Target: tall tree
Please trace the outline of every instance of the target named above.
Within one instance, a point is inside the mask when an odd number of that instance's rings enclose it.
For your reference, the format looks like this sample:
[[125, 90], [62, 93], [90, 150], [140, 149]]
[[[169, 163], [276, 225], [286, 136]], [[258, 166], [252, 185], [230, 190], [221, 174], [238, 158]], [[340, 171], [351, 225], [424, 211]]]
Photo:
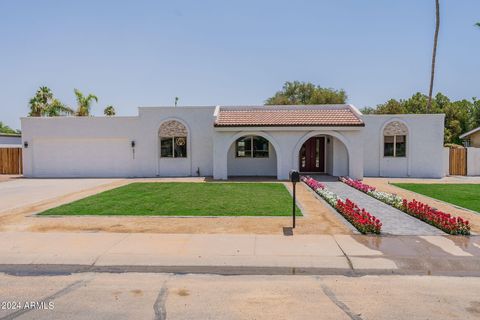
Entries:
[[81, 92], [77, 89], [74, 89], [75, 97], [76, 95], [77, 107], [75, 114], [77, 116], [89, 116], [90, 114], [91, 105], [93, 101], [98, 102], [98, 97], [92, 94], [89, 94], [86, 96]]
[[438, 37], [440, 25], [440, 7], [439, 0], [435, 0], [436, 10], [436, 17], [435, 22], [436, 20], [435, 26], [434, 41], [432, 57], [431, 71], [430, 82], [429, 92], [428, 99], [427, 108], [427, 113], [430, 112], [432, 99], [434, 81], [435, 71], [436, 56], [438, 41]]
[[114, 116], [116, 115], [116, 111], [114, 107], [111, 105], [107, 106], [104, 110], [104, 115], [107, 116]]
[[[475, 128], [480, 126], [480, 101], [475, 98], [471, 100], [465, 99], [453, 101], [446, 96], [439, 92], [433, 97], [430, 112], [436, 114], [440, 113], [445, 114], [444, 139], [445, 143], [461, 143], [460, 135]], [[397, 100], [393, 99], [389, 100], [385, 103], [377, 105], [374, 109], [370, 107], [362, 110], [363, 113], [368, 114], [421, 114], [426, 113], [426, 108], [428, 101], [428, 96], [420, 93], [416, 93], [409, 98]]]
[[308, 82], [292, 81], [294, 82], [285, 82], [282, 89], [274, 94], [275, 95], [267, 99], [265, 103], [267, 105], [301, 105], [324, 104], [341, 104], [345, 103], [347, 99], [347, 93], [343, 90], [336, 90], [328, 88], [323, 88]]
[[480, 22], [477, 22], [475, 25], [478, 27], [480, 27]]
[[48, 87], [42, 86], [37, 91], [34, 97], [31, 98], [29, 102], [30, 106], [30, 111], [29, 116], [35, 117], [50, 116], [57, 116], [73, 114], [73, 110], [68, 107], [55, 98], [52, 92]]

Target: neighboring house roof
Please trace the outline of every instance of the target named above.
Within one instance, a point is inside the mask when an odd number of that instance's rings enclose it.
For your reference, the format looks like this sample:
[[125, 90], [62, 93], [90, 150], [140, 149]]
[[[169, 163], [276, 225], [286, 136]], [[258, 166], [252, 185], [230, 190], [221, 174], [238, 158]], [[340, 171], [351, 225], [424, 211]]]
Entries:
[[461, 137], [458, 138], [463, 139], [467, 138], [471, 135], [475, 133], [480, 131], [480, 127], [478, 127], [474, 129], [459, 136]]
[[4, 133], [0, 133], [0, 136], [3, 137], [21, 137], [21, 134], [16, 134]]
[[241, 107], [218, 107], [215, 113], [216, 117], [214, 125], [217, 127], [229, 127], [282, 126], [364, 126], [364, 123], [360, 117], [361, 113], [354, 107], [350, 105], [322, 105], [304, 106], [263, 106]]

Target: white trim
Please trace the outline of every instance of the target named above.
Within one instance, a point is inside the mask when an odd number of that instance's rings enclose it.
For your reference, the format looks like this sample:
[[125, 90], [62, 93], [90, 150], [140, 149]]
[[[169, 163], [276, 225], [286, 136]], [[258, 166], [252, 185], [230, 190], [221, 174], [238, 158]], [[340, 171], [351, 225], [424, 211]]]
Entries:
[[358, 108], [351, 104], [349, 104], [347, 105], [354, 114], [361, 119], [363, 115], [363, 114]]
[[233, 127], [214, 127], [215, 131], [237, 131], [241, 130], [258, 131], [358, 131], [364, 129], [364, 126], [336, 126], [338, 127], [330, 126], [305, 126], [301, 127], [291, 126], [281, 126], [273, 127], [275, 126], [253, 127], [249, 127], [241, 126], [237, 127], [231, 126]]
[[460, 139], [464, 139], [464, 138], [469, 136], [470, 135], [479, 131], [480, 131], [480, 127], [476, 128], [465, 133], [459, 136]]

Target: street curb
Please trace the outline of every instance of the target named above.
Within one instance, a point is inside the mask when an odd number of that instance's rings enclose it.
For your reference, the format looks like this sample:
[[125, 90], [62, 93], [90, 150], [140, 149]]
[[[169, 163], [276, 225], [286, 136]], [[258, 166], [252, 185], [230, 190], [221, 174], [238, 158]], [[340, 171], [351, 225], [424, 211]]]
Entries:
[[254, 267], [232, 266], [102, 266], [80, 265], [45, 264], [0, 264], [0, 273], [4, 273], [12, 276], [55, 276], [68, 275], [80, 273], [110, 273], [114, 274], [129, 273], [165, 273], [181, 275], [184, 274], [205, 274], [225, 276], [258, 275], [293, 275], [302, 276], [314, 275], [321, 276], [333, 275], [351, 277], [389, 275], [443, 276], [466, 277], [472, 276], [476, 277], [480, 276], [480, 271], [446, 271], [430, 272], [425, 270], [385, 269], [355, 269], [355, 270], [343, 268], [319, 268], [273, 267]]

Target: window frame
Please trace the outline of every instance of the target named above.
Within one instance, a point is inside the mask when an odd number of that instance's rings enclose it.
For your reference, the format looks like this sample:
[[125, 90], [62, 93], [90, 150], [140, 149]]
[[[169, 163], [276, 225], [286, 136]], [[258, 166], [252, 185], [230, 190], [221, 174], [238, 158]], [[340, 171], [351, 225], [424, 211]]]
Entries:
[[[250, 135], [248, 136], [243, 136], [235, 140], [235, 158], [244, 159], [254, 158], [259, 159], [266, 159], [270, 158], [270, 142], [265, 138], [261, 136], [255, 135]], [[239, 156], [239, 147], [238, 143], [242, 140], [246, 140], [246, 139], [250, 140], [250, 149], [249, 151], [250, 155], [248, 156]], [[256, 138], [265, 140], [267, 144], [267, 149], [265, 150], [255, 150], [254, 143], [254, 139]], [[255, 156], [256, 151], [257, 151], [261, 153], [265, 153], [266, 151], [266, 156]]]
[[[403, 134], [400, 134], [396, 135], [383, 135], [383, 157], [386, 158], [407, 158], [408, 154], [407, 150], [408, 136], [409, 135]], [[397, 137], [404, 137], [405, 149], [405, 154], [402, 156], [397, 156]], [[385, 155], [385, 143], [386, 145], [385, 139], [387, 137], [393, 137], [393, 155]]]
[[[189, 155], [188, 148], [188, 137], [186, 136], [175, 136], [171, 137], [160, 137], [160, 158], [167, 159], [175, 159], [175, 158], [179, 159], [183, 159], [188, 158], [188, 153]], [[185, 139], [185, 156], [176, 156], [175, 147], [176, 144], [174, 140], [178, 138], [182, 138]], [[171, 140], [171, 156], [163, 156], [162, 153], [162, 140]]]

